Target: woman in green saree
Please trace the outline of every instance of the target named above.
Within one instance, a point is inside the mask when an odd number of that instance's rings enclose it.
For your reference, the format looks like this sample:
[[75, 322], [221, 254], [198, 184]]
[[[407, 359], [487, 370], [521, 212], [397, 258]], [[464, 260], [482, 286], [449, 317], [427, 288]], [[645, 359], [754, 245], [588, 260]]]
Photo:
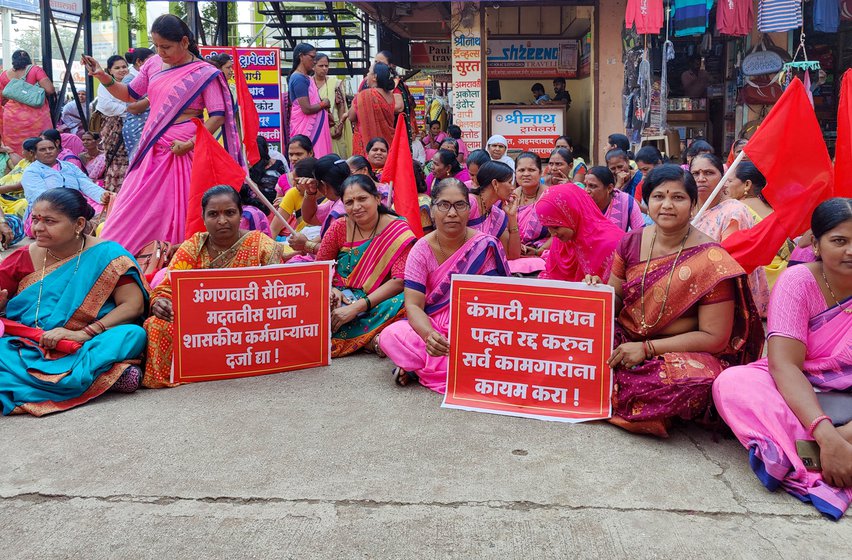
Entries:
[[404, 310], [403, 285], [405, 263], [408, 253], [416, 238], [405, 220], [397, 216], [381, 204], [381, 196], [371, 178], [364, 175], [352, 175], [342, 183], [342, 199], [347, 215], [337, 219], [324, 235], [317, 254], [317, 261], [337, 260], [333, 283], [332, 318], [332, 357], [342, 357], [363, 348], [378, 353], [378, 334], [388, 325], [402, 317]]

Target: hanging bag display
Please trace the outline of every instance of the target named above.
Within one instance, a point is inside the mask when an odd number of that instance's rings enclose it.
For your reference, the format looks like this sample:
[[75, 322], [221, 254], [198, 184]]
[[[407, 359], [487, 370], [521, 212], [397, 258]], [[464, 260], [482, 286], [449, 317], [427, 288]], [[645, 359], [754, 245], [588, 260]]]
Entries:
[[37, 83], [33, 85], [25, 81], [33, 65], [27, 67], [26, 72], [22, 78], [12, 78], [2, 91], [3, 99], [10, 99], [31, 107], [38, 108], [44, 105], [46, 93], [44, 89]]
[[[775, 74], [781, 71], [785, 61], [790, 59], [789, 54], [775, 46], [769, 37], [764, 34], [759, 42], [750, 51], [743, 60], [741, 68], [744, 75], [748, 77]], [[783, 52], [785, 56], [780, 53]]]

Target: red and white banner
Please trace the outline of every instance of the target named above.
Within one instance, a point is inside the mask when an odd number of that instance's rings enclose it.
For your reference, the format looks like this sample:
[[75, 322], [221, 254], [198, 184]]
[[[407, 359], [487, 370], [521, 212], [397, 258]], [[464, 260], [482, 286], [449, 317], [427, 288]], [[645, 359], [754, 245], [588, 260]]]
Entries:
[[443, 407], [567, 422], [575, 422], [604, 419], [611, 417], [612, 374], [607, 362], [613, 346], [614, 292], [610, 286], [591, 287], [584, 284], [557, 281], [460, 275], [452, 279], [449, 372]]
[[544, 158], [548, 158], [558, 137], [565, 133], [565, 104], [555, 105], [538, 105], [504, 107], [494, 106], [490, 108], [491, 118], [491, 132], [506, 137], [509, 149], [516, 149], [533, 152]]
[[228, 269], [172, 270], [170, 275], [173, 291], [174, 326], [172, 382], [193, 382], [237, 378], [330, 365], [330, 318], [331, 262]]

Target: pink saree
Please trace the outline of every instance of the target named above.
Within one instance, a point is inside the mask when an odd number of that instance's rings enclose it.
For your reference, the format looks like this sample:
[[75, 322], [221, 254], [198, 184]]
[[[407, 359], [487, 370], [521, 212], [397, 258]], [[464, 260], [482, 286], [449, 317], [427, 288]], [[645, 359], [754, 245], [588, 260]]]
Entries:
[[[313, 157], [319, 158], [332, 152], [332, 144], [329, 125], [327, 118], [327, 111], [323, 110], [311, 115], [307, 115], [303, 113], [297, 99], [292, 99], [290, 111], [290, 126], [289, 131], [290, 137], [301, 134], [310, 138], [313, 145]], [[314, 80], [300, 73], [295, 72], [291, 75], [288, 90], [293, 91], [294, 80], [304, 80], [308, 82], [308, 95], [309, 103], [313, 105], [321, 102], [319, 91]]]
[[[813, 440], [777, 388], [769, 369], [768, 359], [764, 358], [752, 364], [726, 369], [713, 384], [713, 398], [720, 414], [749, 453], [750, 466], [763, 485], [771, 491], [781, 488], [800, 500], [813, 505], [823, 514], [835, 520], [842, 516], [852, 501], [852, 488], [836, 488], [823, 481], [821, 472], [807, 471], [796, 449], [796, 440]], [[820, 391], [852, 391], [852, 316], [841, 310], [852, 305], [852, 298], [812, 315], [814, 301], [819, 301], [819, 307], [825, 307], [823, 296], [810, 271], [803, 265], [790, 268], [781, 275], [773, 291], [769, 311], [769, 336], [779, 335], [800, 340], [807, 346], [803, 372], [814, 388]], [[789, 326], [801, 322], [800, 328]]]
[[207, 109], [209, 116], [223, 116], [225, 120], [222, 137], [223, 146], [239, 163], [243, 164], [228, 85], [223, 74], [213, 66], [200, 60], [163, 70], [161, 58], [155, 55], [146, 62], [139, 74], [128, 86], [131, 96], [137, 99], [147, 94], [150, 102], [150, 116], [146, 122], [137, 148], [130, 162], [124, 182], [102, 231], [102, 237], [118, 242], [134, 255], [149, 242], [156, 240], [178, 244], [184, 241], [193, 151], [180, 155], [174, 155], [169, 147], [174, 140], [185, 141], [195, 136], [196, 127], [192, 121], [175, 122], [186, 109]]
[[[405, 288], [421, 292], [426, 295], [425, 310], [435, 330], [446, 336], [449, 330], [450, 314], [449, 301], [452, 275], [461, 274], [472, 274], [498, 276], [507, 276], [509, 271], [502, 245], [491, 236], [477, 233], [447, 260], [439, 265], [426, 237], [418, 240], [410, 251], [405, 270]], [[379, 340], [381, 349], [392, 362], [407, 372], [415, 374], [422, 385], [441, 394], [445, 393], [448, 362], [447, 356], [434, 357], [427, 353], [425, 343], [406, 320], [391, 323], [382, 333]]]
[[[535, 210], [535, 204], [529, 204], [518, 209], [518, 225], [521, 242], [524, 245], [539, 248], [548, 238], [548, 229], [542, 225]], [[509, 264], [512, 274], [520, 274], [527, 275], [543, 271], [546, 263], [542, 257], [523, 257], [509, 261]]]

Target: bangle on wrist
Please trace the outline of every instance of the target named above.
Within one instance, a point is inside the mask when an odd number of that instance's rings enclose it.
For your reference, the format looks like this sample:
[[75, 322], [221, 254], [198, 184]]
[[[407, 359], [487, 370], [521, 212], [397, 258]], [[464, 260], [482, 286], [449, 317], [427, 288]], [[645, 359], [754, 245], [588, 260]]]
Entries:
[[110, 87], [116, 83], [114, 76], [107, 74], [110, 78], [110, 82], [109, 83], [105, 83], [101, 82], [101, 84], [105, 87]]
[[514, 234], [519, 232], [519, 227], [512, 228], [510, 227], [509, 226], [508, 230], [510, 234]]
[[808, 433], [809, 437], [814, 438], [814, 432], [820, 423], [827, 420], [831, 423], [831, 419], [829, 416], [823, 414], [823, 415], [819, 416], [812, 421], [808, 428]]
[[372, 308], [372, 304], [368, 296], [365, 295], [362, 299], [365, 300], [367, 306], [366, 311], [366, 312], [370, 312]]

